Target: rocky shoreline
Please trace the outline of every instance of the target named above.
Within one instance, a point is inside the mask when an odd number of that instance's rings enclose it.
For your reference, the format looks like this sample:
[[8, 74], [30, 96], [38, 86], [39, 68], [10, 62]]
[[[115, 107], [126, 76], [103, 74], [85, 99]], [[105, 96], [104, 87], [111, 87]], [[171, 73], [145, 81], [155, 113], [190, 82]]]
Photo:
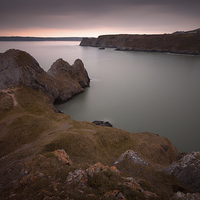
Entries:
[[104, 48], [115, 48], [115, 50], [124, 51], [132, 51], [153, 52], [157, 52], [172, 53], [181, 54], [200, 55], [200, 31], [195, 32], [197, 33], [184, 33], [172, 34], [150, 35], [130, 35], [126, 34], [116, 35], [102, 35], [97, 38], [83, 38], [80, 44], [80, 46], [86, 46]]
[[[74, 64], [72, 66], [67, 62], [62, 59], [59, 59], [53, 63], [50, 69], [46, 72], [40, 67], [38, 63], [31, 55], [24, 51], [11, 49], [4, 53], [0, 54], [1, 63], [0, 84], [0, 90], [16, 87], [23, 85], [27, 86], [36, 90], [42, 90], [49, 98], [52, 103], [62, 103], [67, 101], [76, 95], [84, 91], [83, 87], [89, 87], [90, 80], [86, 70], [85, 70], [83, 62], [79, 59], [75, 60]], [[53, 109], [56, 111], [56, 108]]]
[[186, 199], [200, 199], [200, 152], [193, 152], [189, 154], [179, 154], [177, 150], [168, 139], [152, 133], [132, 133], [119, 129], [113, 128], [109, 122], [100, 121], [88, 122], [80, 122], [72, 120], [67, 114], [60, 114], [53, 104], [57, 102], [61, 103], [84, 91], [83, 87], [89, 87], [89, 77], [82, 61], [78, 59], [71, 65], [62, 59], [58, 59], [46, 73], [32, 56], [24, 51], [12, 49], [0, 54], [0, 162], [0, 199], [12, 199], [16, 200], [35, 199], [94, 199], [162, 199], [171, 200]]

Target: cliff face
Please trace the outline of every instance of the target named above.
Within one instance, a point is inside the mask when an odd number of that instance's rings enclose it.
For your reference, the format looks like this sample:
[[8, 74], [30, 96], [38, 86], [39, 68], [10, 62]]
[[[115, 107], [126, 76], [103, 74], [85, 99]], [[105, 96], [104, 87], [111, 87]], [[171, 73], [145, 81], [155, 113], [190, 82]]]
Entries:
[[199, 31], [194, 33], [173, 34], [153, 35], [104, 35], [100, 36], [97, 38], [83, 38], [79, 46], [105, 47], [117, 48], [115, 50], [136, 51], [160, 52], [180, 53], [183, 54], [192, 54], [199, 55], [200, 53], [200, 35]]
[[88, 87], [90, 81], [87, 73], [81, 60], [76, 60], [74, 64], [71, 66], [66, 62], [62, 60], [59, 60], [54, 63], [51, 68], [47, 73], [41, 68], [36, 60], [29, 54], [23, 51], [12, 49], [0, 54], [0, 89], [4, 89], [17, 86], [24, 85], [32, 88], [36, 90], [40, 89], [47, 94], [50, 98], [52, 102], [56, 101], [60, 102], [64, 102], [71, 98], [75, 95], [79, 93], [84, 91], [83, 87]]
[[56, 83], [56, 87], [58, 91], [59, 94], [55, 102], [58, 103], [62, 103], [71, 98], [77, 94], [84, 91], [83, 87], [88, 87], [89, 85], [90, 79], [89, 79], [87, 71], [85, 70], [83, 62], [79, 59], [75, 60], [74, 64], [72, 66], [68, 63], [62, 59], [58, 59], [56, 62], [55, 61], [49, 70], [48, 70], [47, 74], [51, 77], [53, 78]]

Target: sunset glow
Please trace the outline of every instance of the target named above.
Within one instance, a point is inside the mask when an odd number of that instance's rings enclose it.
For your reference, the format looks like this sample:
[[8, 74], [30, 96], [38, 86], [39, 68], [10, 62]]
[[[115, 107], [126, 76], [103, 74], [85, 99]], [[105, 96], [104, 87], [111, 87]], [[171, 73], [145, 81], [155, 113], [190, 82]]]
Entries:
[[185, 31], [199, 28], [200, 14], [199, 9], [200, 5], [200, 1], [194, 0], [189, 1], [183, 0], [179, 0], [171, 2], [154, 0], [150, 2], [146, 0], [143, 1], [131, 0], [110, 0], [102, 1], [84, 0], [81, 1], [77, 0], [51, 0], [35, 1], [31, 0], [27, 1], [19, 0], [10, 0], [8, 1], [0, 0], [0, 36], [13, 36], [58, 37], [97, 37], [98, 35], [111, 34], [156, 34], [171, 33], [177, 31]]

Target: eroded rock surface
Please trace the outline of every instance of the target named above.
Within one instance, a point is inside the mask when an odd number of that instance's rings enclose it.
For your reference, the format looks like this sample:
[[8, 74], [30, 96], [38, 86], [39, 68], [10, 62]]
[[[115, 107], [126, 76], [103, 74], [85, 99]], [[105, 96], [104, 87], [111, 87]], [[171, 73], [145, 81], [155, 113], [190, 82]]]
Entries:
[[71, 98], [75, 95], [85, 90], [82, 88], [89, 86], [90, 81], [87, 72], [84, 67], [83, 62], [78, 58], [71, 67], [65, 60], [59, 59], [52, 65], [51, 69], [47, 73], [40, 67], [38, 63], [31, 55], [24, 51], [13, 49], [11, 49], [3, 53], [0, 54], [0, 90], [14, 87], [24, 85], [32, 88], [36, 90], [40, 89], [47, 94], [50, 98], [52, 102], [56, 101], [56, 100], [64, 102]]
[[60, 58], [55, 62], [53, 64], [46, 74], [48, 74], [53, 77], [56, 82], [56, 87], [59, 93], [59, 95], [56, 100], [56, 103], [62, 103], [71, 98], [75, 95], [84, 91], [83, 87], [88, 87], [89, 85], [90, 79], [89, 79], [87, 71], [85, 70], [83, 62], [79, 59], [75, 60], [74, 64], [72, 66], [67, 62]]
[[178, 178], [179, 181], [189, 186], [193, 189], [199, 192], [200, 192], [200, 152], [193, 152], [190, 154], [188, 154], [181, 159], [180, 161], [176, 162], [174, 162], [169, 166], [163, 169], [163, 173], [164, 172], [168, 174], [173, 175]]
[[55, 150], [54, 153], [58, 159], [60, 161], [65, 165], [72, 165], [73, 163], [69, 158], [69, 156], [67, 154], [64, 149], [60, 149], [62, 150]]
[[122, 155], [116, 160], [114, 164], [116, 165], [117, 164], [121, 162], [125, 159], [129, 159], [130, 160], [135, 164], [145, 165], [149, 165], [150, 164], [145, 161], [146, 160], [141, 159], [140, 155], [132, 150], [127, 150], [124, 154], [120, 154]]
[[189, 193], [185, 194], [181, 192], [177, 192], [172, 198], [171, 200], [200, 200], [200, 193]]

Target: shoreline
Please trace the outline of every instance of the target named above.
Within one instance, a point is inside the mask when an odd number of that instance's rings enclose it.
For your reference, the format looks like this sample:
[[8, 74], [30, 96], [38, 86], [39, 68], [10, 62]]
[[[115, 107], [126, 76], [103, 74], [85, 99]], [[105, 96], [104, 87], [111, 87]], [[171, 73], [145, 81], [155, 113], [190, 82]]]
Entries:
[[198, 32], [196, 33], [192, 33], [172, 34], [150, 35], [130, 35], [126, 34], [112, 35], [102, 35], [97, 38], [83, 38], [80, 44], [80, 46], [86, 46], [104, 48], [115, 48], [115, 50], [124, 51], [136, 51], [149, 52], [174, 53], [183, 54], [196, 55], [200, 55], [200, 33]]

